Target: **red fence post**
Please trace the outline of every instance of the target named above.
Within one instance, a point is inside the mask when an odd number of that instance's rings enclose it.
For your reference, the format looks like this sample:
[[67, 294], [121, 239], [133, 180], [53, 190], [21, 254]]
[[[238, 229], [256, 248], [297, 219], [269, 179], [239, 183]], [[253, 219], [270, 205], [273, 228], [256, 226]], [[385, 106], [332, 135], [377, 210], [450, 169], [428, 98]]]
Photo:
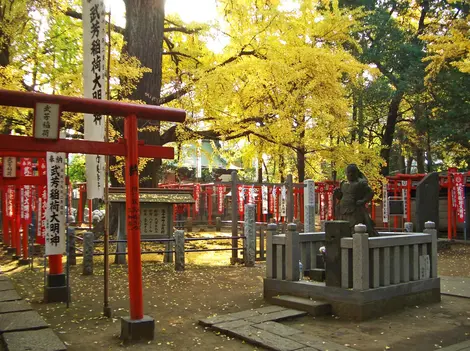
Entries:
[[2, 231], [3, 235], [2, 239], [3, 243], [4, 246], [8, 247], [10, 246], [9, 227], [9, 220], [7, 216], [7, 190], [6, 192], [7, 187], [2, 188], [4, 189], [0, 189], [0, 192], [2, 200]]

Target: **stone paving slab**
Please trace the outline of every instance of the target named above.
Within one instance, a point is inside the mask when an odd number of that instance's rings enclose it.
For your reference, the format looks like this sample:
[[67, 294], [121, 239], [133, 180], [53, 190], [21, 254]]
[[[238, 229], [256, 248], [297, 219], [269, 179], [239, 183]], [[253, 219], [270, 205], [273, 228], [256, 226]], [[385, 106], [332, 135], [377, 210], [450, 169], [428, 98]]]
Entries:
[[0, 281], [0, 291], [13, 290], [15, 289], [13, 285], [10, 281], [6, 280], [2, 281]]
[[36, 311], [26, 311], [22, 312], [8, 313], [0, 315], [0, 333], [19, 331], [40, 329], [49, 327], [48, 325], [41, 317]]
[[3, 335], [4, 342], [8, 351], [61, 351], [66, 350], [66, 346], [64, 344], [50, 328], [38, 330], [6, 333]]
[[219, 331], [225, 332], [229, 332], [233, 329], [239, 328], [244, 326], [248, 326], [252, 325], [252, 323], [248, 321], [241, 319], [240, 320], [236, 320], [234, 321], [221, 323], [212, 325], [212, 328]]
[[17, 292], [15, 291], [17, 290], [8, 290], [0, 293], [0, 302], [11, 301], [17, 300], [21, 300], [21, 298]]
[[439, 349], [437, 350], [444, 351], [470, 351], [470, 340], [457, 344], [453, 345]]
[[339, 344], [317, 337], [307, 334], [304, 333], [300, 334], [296, 334], [291, 336], [287, 336], [287, 338], [295, 342], [301, 343], [307, 346], [320, 351], [355, 351], [352, 348]]
[[17, 300], [19, 301], [14, 301], [0, 302], [0, 314], [6, 313], [17, 312], [27, 311], [32, 310], [32, 309], [31, 305], [23, 300]]
[[307, 313], [303, 311], [301, 311], [290, 309], [284, 309], [284, 310], [272, 313], [256, 316], [247, 318], [245, 319], [249, 321], [254, 323], [252, 324], [264, 323], [262, 322], [273, 321], [277, 321], [290, 318], [299, 317], [307, 315]]
[[251, 344], [258, 345], [274, 350], [281, 351], [290, 351], [297, 350], [303, 347], [305, 345], [287, 339], [278, 335], [276, 335], [266, 331], [249, 326], [238, 328], [233, 331], [240, 337]]
[[199, 323], [204, 326], [211, 326], [215, 324], [230, 322], [237, 320], [236, 318], [230, 317], [230, 315], [219, 315], [221, 316], [217, 316], [210, 318], [199, 320]]
[[441, 294], [455, 296], [470, 298], [470, 278], [458, 277], [440, 277], [441, 281]]
[[288, 326], [283, 325], [283, 324], [271, 321], [270, 321], [259, 324], [256, 324], [252, 326], [256, 328], [267, 331], [274, 334], [284, 337], [285, 337], [301, 333], [303, 332], [299, 330]]
[[284, 310], [287, 308], [281, 306], [275, 305], [271, 305], [273, 306], [268, 306], [256, 309], [257, 312], [261, 314], [265, 314], [272, 313]]

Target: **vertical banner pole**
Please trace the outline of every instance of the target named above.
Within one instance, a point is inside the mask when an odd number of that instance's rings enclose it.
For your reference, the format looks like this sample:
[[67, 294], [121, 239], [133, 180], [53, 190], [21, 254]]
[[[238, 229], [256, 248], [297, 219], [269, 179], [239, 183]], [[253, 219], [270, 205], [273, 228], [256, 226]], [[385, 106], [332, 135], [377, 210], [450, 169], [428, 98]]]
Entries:
[[[109, 194], [109, 157], [108, 154], [105, 158], [105, 170], [104, 189], [105, 211], [104, 236], [104, 298], [103, 315], [110, 318], [112, 314], [111, 309], [109, 306], [109, 227], [110, 217]], [[107, 74], [107, 99], [111, 101], [110, 92], [110, 75], [111, 53], [111, 9], [109, 9], [108, 20], [108, 41]], [[109, 142], [109, 120], [110, 116], [105, 116], [105, 143]]]

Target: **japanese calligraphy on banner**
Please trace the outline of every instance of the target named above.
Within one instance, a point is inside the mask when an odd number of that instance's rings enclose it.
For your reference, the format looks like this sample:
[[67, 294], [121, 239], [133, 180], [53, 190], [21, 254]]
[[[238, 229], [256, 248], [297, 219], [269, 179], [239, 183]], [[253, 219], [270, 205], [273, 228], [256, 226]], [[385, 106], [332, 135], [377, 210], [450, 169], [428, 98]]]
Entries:
[[249, 194], [248, 203], [250, 204], [254, 204], [255, 202], [256, 194], [256, 190], [253, 185], [250, 189], [249, 187]]
[[[47, 186], [39, 186], [38, 189], [38, 228], [36, 242], [41, 245], [45, 244], [46, 229], [47, 201]], [[46, 161], [41, 157], [38, 161], [38, 174], [42, 176], [47, 175]]]
[[273, 186], [272, 193], [273, 199], [272, 203], [273, 205], [273, 212], [275, 215], [276, 219], [278, 218], [279, 212], [278, 204], [279, 200], [278, 195], [278, 190], [279, 188], [275, 186]]
[[[21, 204], [22, 206], [22, 217], [25, 221], [29, 223], [31, 210], [32, 198], [32, 185], [24, 185], [22, 194], [23, 196]], [[22, 175], [27, 177], [33, 175], [32, 164], [32, 158], [22, 158], [21, 165]]]
[[245, 196], [244, 192], [245, 190], [242, 185], [238, 185], [237, 187], [238, 203], [238, 211], [240, 215], [244, 213], [244, 204]]
[[[85, 98], [104, 99], [105, 77], [105, 50], [106, 46], [105, 35], [105, 8], [103, 0], [82, 0], [83, 10], [83, 58], [84, 94]], [[103, 198], [104, 190], [104, 180], [105, 158], [100, 155], [86, 155], [86, 163], [87, 195], [88, 199]], [[85, 114], [84, 119], [84, 134], [85, 140], [104, 141], [105, 123], [102, 115], [97, 115]]]
[[16, 176], [16, 157], [4, 157], [3, 160], [3, 177], [8, 178], [15, 178]]
[[323, 185], [320, 185], [319, 187], [320, 199], [320, 220], [325, 220], [326, 218], [326, 212], [325, 193], [325, 189]]
[[274, 213], [275, 211], [275, 206], [276, 190], [274, 186], [271, 191], [272, 192], [269, 192], [270, 201], [269, 202], [269, 211], [270, 213]]
[[407, 181], [402, 181], [402, 192], [403, 204], [404, 214], [404, 218], [409, 221], [412, 219], [408, 218], [408, 202], [407, 200], [408, 196]]
[[47, 256], [52, 255], [63, 254], [65, 251], [65, 209], [66, 194], [65, 179], [65, 153], [55, 153], [47, 152], [47, 190], [48, 194], [47, 201], [47, 212], [46, 239], [45, 252]]
[[194, 209], [196, 213], [199, 213], [200, 209], [200, 196], [201, 188], [200, 184], [196, 184], [194, 190], [194, 201], [195, 199]]
[[60, 106], [56, 104], [36, 103], [34, 115], [34, 137], [42, 139], [59, 139], [59, 128]]
[[268, 187], [264, 185], [263, 185], [261, 189], [262, 197], [262, 214], [268, 214]]
[[11, 218], [13, 217], [14, 209], [14, 203], [15, 191], [15, 187], [10, 185], [7, 189], [7, 215], [10, 219]]
[[329, 220], [333, 220], [334, 216], [334, 211], [333, 207], [334, 205], [333, 192], [334, 186], [332, 185], [328, 187], [327, 198], [328, 206], [327, 219]]
[[464, 223], [465, 221], [465, 191], [464, 187], [465, 185], [464, 181], [465, 181], [464, 175], [460, 173], [456, 173], [454, 176], [455, 188], [456, 197], [457, 219], [459, 223]]
[[280, 205], [280, 214], [283, 218], [284, 217], [286, 216], [287, 198], [287, 190], [285, 186], [282, 186], [281, 190]]
[[388, 205], [388, 184], [386, 181], [383, 185], [383, 199], [382, 203], [383, 211], [383, 223], [388, 223], [389, 214]]
[[219, 185], [218, 187], [217, 185], [217, 201], [218, 213], [221, 214], [223, 213], [224, 207], [224, 199], [225, 193], [224, 186]]

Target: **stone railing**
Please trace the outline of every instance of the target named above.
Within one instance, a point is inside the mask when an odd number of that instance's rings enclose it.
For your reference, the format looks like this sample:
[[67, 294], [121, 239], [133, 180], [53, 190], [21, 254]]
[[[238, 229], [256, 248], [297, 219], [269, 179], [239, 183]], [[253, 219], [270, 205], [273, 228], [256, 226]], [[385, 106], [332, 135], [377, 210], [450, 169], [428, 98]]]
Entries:
[[266, 260], [267, 278], [295, 281], [299, 280], [299, 261], [301, 261], [305, 271], [311, 270], [317, 268], [317, 263], [316, 258], [320, 247], [324, 245], [325, 237], [325, 232], [311, 233], [298, 233], [296, 224], [288, 224], [286, 234], [277, 234], [277, 228], [276, 224], [268, 224], [266, 240]]
[[392, 233], [378, 237], [369, 238], [365, 225], [355, 225], [355, 233], [352, 238], [341, 238], [341, 288], [357, 290], [365, 290], [437, 277], [437, 233], [434, 222], [426, 222], [424, 233]]

